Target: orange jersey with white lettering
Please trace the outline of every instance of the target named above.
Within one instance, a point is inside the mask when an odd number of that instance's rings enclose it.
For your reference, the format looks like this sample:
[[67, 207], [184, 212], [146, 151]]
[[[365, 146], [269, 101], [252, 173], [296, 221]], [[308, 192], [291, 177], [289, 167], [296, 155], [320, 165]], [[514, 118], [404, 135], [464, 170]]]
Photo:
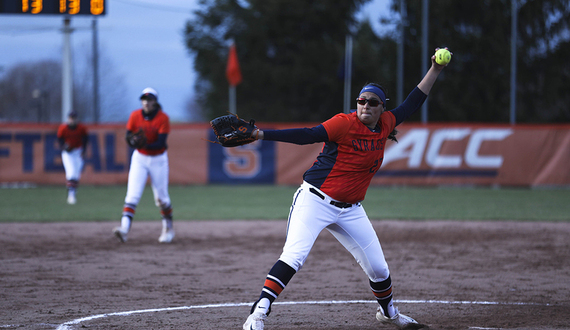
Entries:
[[387, 111], [381, 114], [376, 131], [371, 130], [358, 119], [355, 111], [349, 114], [340, 113], [323, 123], [328, 135], [328, 139], [314, 164], [304, 175], [304, 180], [317, 187], [332, 198], [338, 201], [349, 203], [356, 203], [364, 200], [367, 190], [374, 175], [380, 167], [383, 161], [385, 145], [388, 136], [396, 126], [396, 118], [391, 112]]
[[57, 134], [57, 139], [63, 139], [65, 144], [67, 144], [70, 148], [75, 149], [83, 146], [84, 140], [87, 136], [87, 128], [82, 124], [78, 123], [75, 127], [71, 128], [67, 123], [64, 123], [59, 126]]
[[[143, 129], [148, 144], [158, 141], [158, 134], [168, 134], [170, 131], [170, 124], [168, 115], [160, 109], [157, 112], [151, 119], [145, 119], [143, 113], [143, 109], [138, 109], [133, 111], [130, 116], [126, 126], [127, 130], [134, 132], [138, 131], [139, 129]], [[162, 154], [167, 148], [149, 150], [143, 147], [137, 150], [143, 154], [152, 156]]]

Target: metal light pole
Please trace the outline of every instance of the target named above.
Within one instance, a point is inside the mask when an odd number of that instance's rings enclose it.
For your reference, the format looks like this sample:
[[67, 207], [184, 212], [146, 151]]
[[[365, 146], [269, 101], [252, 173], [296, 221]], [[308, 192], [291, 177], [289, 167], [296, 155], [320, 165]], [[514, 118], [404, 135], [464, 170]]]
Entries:
[[518, 13], [516, 0], [511, 0], [512, 9], [511, 30], [511, 52], [510, 93], [510, 124], [515, 124], [516, 120], [516, 94], [517, 58], [516, 54], [517, 34], [517, 19]]
[[350, 108], [350, 102], [351, 104], [350, 98], [351, 90], [352, 68], [352, 61], [353, 43], [353, 39], [350, 34], [346, 36], [345, 43], [345, 48], [344, 83], [344, 112], [349, 114]]
[[[428, 31], [429, 27], [428, 20], [429, 0], [423, 0], [422, 3], [422, 50], [421, 63], [422, 75], [425, 75], [428, 69], [428, 58], [429, 54], [428, 47]], [[428, 120], [428, 105], [427, 101], [423, 103], [421, 110], [421, 120], [423, 124], [426, 124]]]
[[403, 101], [403, 87], [404, 73], [403, 75], [404, 67], [404, 28], [407, 23], [407, 15], [405, 7], [405, 0], [400, 0], [400, 13], [399, 38], [397, 50], [397, 105], [401, 104]]
[[63, 37], [63, 50], [62, 73], [62, 108], [61, 121], [64, 122], [66, 121], [67, 115], [72, 109], [73, 103], [73, 94], [72, 96], [73, 85], [72, 58], [70, 37], [73, 30], [70, 26], [70, 18], [64, 18]]
[[91, 26], [93, 30], [93, 120], [97, 125], [99, 122], [99, 108], [100, 110], [99, 103], [99, 49], [97, 39], [97, 18], [93, 18], [93, 21]]

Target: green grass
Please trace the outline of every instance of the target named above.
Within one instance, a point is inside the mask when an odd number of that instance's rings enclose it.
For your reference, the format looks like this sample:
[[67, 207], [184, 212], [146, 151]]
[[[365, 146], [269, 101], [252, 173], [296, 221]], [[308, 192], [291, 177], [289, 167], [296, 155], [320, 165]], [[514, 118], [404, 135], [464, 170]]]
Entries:
[[[407, 188], [371, 187], [363, 204], [371, 219], [421, 219], [488, 220], [570, 221], [570, 189], [518, 189], [506, 188], [502, 189], [482, 188]], [[192, 186], [171, 186], [169, 190], [173, 204], [175, 220], [246, 219], [286, 219], [293, 195], [297, 187], [264, 185], [196, 185]], [[0, 222], [108, 221], [116, 221], [120, 219], [123, 203], [126, 192], [126, 186], [83, 186], [78, 189], [78, 203], [74, 205], [66, 205], [66, 191], [64, 186], [45, 186], [23, 189], [0, 189]], [[151, 189], [147, 186], [137, 209], [136, 220], [156, 220], [160, 218], [158, 208], [154, 205]]]
[[499, 189], [483, 188], [375, 188], [368, 191], [366, 199], [363, 203], [368, 214], [371, 219], [446, 219], [469, 220], [519, 220], [542, 221], [570, 221], [570, 189], [523, 189], [505, 188]]

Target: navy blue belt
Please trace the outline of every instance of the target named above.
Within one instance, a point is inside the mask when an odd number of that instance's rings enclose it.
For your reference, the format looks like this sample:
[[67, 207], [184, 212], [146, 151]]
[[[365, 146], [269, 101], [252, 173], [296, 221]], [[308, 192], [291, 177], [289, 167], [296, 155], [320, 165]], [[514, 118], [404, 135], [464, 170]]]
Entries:
[[[352, 207], [353, 204], [349, 203], [341, 202], [334, 201], [332, 200], [331, 199], [330, 204], [339, 208], [348, 208]], [[314, 188], [309, 188], [309, 191], [314, 194], [321, 198], [323, 200], [325, 200], [325, 196], [324, 196]]]

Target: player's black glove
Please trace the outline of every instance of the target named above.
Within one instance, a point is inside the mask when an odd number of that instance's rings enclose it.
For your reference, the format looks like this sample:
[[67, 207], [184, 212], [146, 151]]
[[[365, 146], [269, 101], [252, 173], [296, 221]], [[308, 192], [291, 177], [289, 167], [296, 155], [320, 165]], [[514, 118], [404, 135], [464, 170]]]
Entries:
[[137, 132], [133, 132], [129, 131], [127, 133], [126, 139], [128, 144], [132, 147], [136, 149], [144, 148], [142, 147], [146, 146], [146, 137], [143, 130], [139, 129]]
[[62, 147], [62, 150], [65, 150], [66, 152], [70, 152], [74, 149], [66, 143], [66, 145], [65, 143]]
[[256, 141], [255, 135], [257, 128], [255, 125], [255, 120], [251, 119], [248, 123], [234, 114], [230, 114], [224, 116], [218, 117], [209, 122], [217, 138], [218, 143], [225, 147], [234, 147], [244, 145]]

